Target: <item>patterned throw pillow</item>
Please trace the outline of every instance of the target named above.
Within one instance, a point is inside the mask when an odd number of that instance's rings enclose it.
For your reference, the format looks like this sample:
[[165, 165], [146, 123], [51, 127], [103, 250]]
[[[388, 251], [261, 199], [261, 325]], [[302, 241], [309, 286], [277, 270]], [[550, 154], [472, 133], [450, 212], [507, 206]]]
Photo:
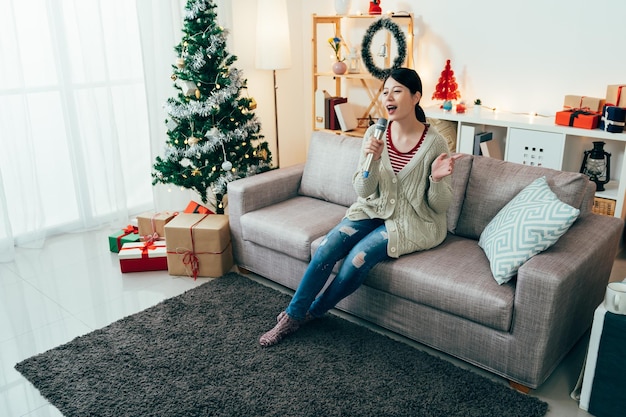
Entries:
[[494, 277], [498, 284], [503, 284], [509, 281], [517, 272], [520, 266], [532, 257], [554, 245], [557, 241], [569, 228], [579, 215], [580, 211], [560, 201], [548, 185], [545, 177], [540, 177], [521, 191], [518, 195], [505, 205], [486, 227], [480, 236], [479, 245], [484, 251], [490, 263], [490, 267]]

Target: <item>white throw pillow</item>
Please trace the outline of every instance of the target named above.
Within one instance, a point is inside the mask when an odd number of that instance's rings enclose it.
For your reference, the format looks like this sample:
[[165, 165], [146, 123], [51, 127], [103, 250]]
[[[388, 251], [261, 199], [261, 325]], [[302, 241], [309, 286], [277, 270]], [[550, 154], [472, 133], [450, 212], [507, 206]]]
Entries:
[[569, 228], [578, 217], [580, 210], [560, 201], [548, 185], [545, 177], [540, 177], [525, 188], [515, 197], [501, 209], [499, 213], [490, 221], [480, 236], [479, 245], [484, 251], [489, 260], [492, 273], [498, 284], [503, 284], [509, 281], [523, 264], [532, 257], [554, 245], [557, 241]]

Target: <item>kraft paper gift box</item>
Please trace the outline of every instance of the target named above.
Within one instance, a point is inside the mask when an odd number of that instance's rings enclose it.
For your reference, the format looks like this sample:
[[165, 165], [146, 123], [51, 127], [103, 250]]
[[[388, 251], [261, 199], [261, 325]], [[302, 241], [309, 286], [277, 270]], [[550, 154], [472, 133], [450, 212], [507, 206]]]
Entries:
[[199, 214], [181, 213], [165, 225], [165, 231], [167, 251], [168, 269], [169, 274], [177, 276], [186, 275], [195, 277], [218, 277], [223, 275], [233, 267], [233, 261], [228, 216], [215, 214]]
[[618, 84], [616, 85], [608, 85], [606, 95], [606, 105], [621, 107], [626, 107], [626, 88], [623, 89], [623, 87], [626, 87], [626, 84]]
[[571, 95], [566, 95], [564, 99], [563, 110], [571, 110], [580, 109], [587, 110], [593, 112], [601, 112], [606, 100], [603, 98], [598, 98], [585, 96]]
[[626, 124], [626, 109], [618, 106], [605, 105], [602, 113], [598, 127], [603, 130], [612, 133], [622, 133]]
[[166, 224], [178, 214], [178, 212], [172, 212], [167, 211], [163, 212], [148, 212], [138, 215], [137, 218], [139, 234], [142, 238], [142, 240], [147, 240], [151, 237], [154, 239], [164, 239], [165, 234], [164, 229], [165, 224]]
[[138, 242], [140, 240], [140, 236], [138, 232], [138, 228], [135, 226], [129, 225], [124, 229], [116, 232], [108, 236], [110, 251], [113, 252], [118, 253], [120, 249], [124, 243], [134, 242]]
[[149, 271], [167, 270], [167, 253], [165, 241], [147, 241], [145, 242], [137, 242], [125, 243], [119, 251], [118, 256], [120, 264], [121, 273]]
[[600, 113], [577, 110], [570, 110], [566, 111], [560, 111], [556, 113], [555, 122], [557, 125], [570, 126], [587, 129], [593, 129], [597, 128], [599, 121]]

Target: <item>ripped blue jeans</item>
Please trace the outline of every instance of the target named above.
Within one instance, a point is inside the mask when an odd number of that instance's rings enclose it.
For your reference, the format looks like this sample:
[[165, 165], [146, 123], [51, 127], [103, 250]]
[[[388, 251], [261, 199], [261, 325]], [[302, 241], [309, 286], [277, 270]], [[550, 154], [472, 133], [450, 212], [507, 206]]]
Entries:
[[[335, 306], [338, 302], [352, 293], [362, 284], [369, 271], [378, 263], [389, 258], [387, 251], [388, 236], [384, 221], [380, 219], [370, 219], [355, 221], [345, 218], [327, 234], [314, 255], [286, 311], [289, 316], [298, 320], [303, 320], [308, 312], [314, 317], [320, 317]], [[325, 290], [320, 294], [328, 279], [336, 263], [345, 258], [335, 278]]]

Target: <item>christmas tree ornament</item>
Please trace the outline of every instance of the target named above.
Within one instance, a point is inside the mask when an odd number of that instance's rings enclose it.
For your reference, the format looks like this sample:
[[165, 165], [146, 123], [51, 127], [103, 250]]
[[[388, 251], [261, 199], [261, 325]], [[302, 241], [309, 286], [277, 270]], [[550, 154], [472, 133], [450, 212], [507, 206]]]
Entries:
[[224, 171], [228, 171], [232, 169], [233, 167], [232, 163], [229, 161], [224, 161], [221, 166]]
[[178, 78], [176, 81], [176, 85], [180, 88], [185, 96], [189, 96], [194, 95], [197, 88], [194, 82]]
[[185, 62], [183, 58], [179, 58], [176, 60], [176, 64], [179, 69], [180, 69], [184, 68], [185, 64]]
[[215, 126], [213, 126], [205, 135], [206, 138], [216, 138], [219, 134], [220, 133], [219, 129]]
[[196, 89], [195, 92], [195, 97], [198, 99], [200, 99], [201, 95], [201, 93], [199, 89]]
[[187, 143], [192, 146], [197, 144], [200, 140], [200, 138], [192, 136], [187, 139]]
[[177, 76], [176, 74], [172, 74], [170, 78], [171, 78], [172, 81], [176, 81], [177, 77]]
[[257, 107], [257, 101], [253, 98], [255, 97], [251, 97], [249, 102], [248, 109], [251, 110], [255, 110]]
[[194, 176], [201, 175], [201, 171], [197, 168], [195, 168], [194, 170], [193, 168], [191, 175]]

